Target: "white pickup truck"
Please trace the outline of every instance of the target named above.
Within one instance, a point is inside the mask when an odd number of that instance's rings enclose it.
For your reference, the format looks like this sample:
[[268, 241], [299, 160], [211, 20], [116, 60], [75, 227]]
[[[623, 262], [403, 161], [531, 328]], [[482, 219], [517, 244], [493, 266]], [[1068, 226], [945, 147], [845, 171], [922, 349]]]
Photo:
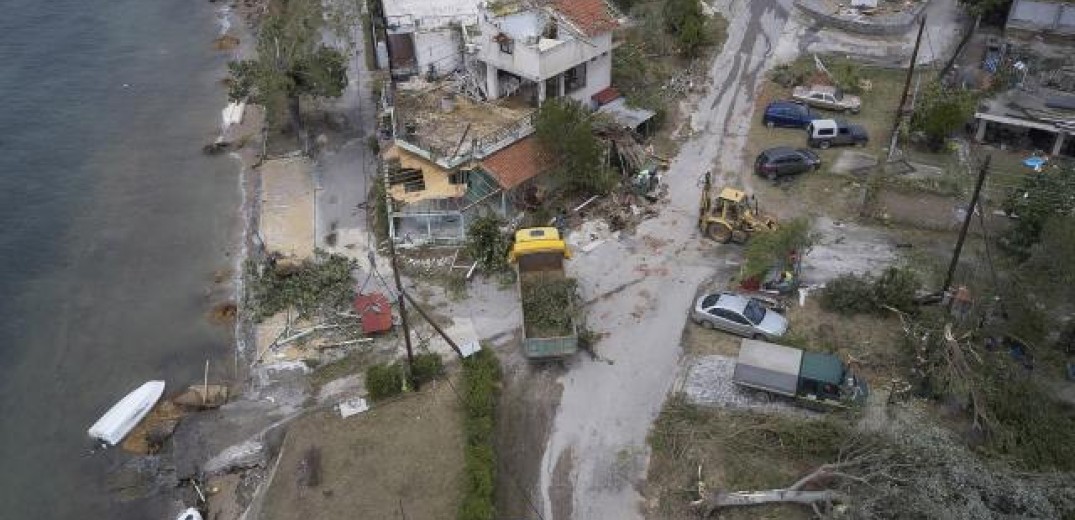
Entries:
[[792, 98], [817, 108], [843, 112], [858, 113], [861, 107], [861, 99], [857, 96], [845, 94], [838, 87], [819, 85], [797, 86], [793, 89]]

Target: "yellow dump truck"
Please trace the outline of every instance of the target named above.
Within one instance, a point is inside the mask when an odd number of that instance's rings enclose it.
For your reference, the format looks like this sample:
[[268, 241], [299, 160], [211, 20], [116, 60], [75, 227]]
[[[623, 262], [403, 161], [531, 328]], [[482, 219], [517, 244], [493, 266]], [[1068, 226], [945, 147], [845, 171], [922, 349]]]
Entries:
[[523, 351], [527, 358], [537, 360], [562, 358], [573, 355], [578, 349], [575, 284], [573, 279], [567, 277], [564, 268], [564, 260], [571, 257], [570, 251], [556, 228], [552, 227], [523, 228], [516, 232], [514, 243], [509, 253], [509, 261], [516, 266], [517, 288], [523, 308]]

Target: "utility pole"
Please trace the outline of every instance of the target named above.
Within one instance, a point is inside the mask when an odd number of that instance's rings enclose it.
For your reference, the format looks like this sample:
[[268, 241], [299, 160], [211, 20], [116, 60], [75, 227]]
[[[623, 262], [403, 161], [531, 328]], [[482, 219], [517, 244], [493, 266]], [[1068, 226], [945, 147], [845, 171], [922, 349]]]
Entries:
[[422, 308], [410, 295], [401, 289], [401, 294], [409, 301], [412, 306], [432, 327], [449, 345], [461, 358], [463, 358], [463, 354], [460, 348], [447, 334]]
[[397, 262], [397, 257], [393, 238], [389, 237], [387, 241], [389, 245], [390, 254], [394, 280], [398, 294], [398, 301], [408, 361], [408, 372], [413, 374], [413, 367], [414, 359], [406, 308], [405, 300], [407, 299], [402, 285]]
[[992, 156], [988, 154], [979, 172], [979, 175], [961, 229], [942, 289], [942, 293], [947, 292], [950, 287], [970, 223], [976, 209], [981, 190], [988, 172], [989, 166]]
[[899, 128], [904, 116], [904, 106], [907, 100], [912, 78], [915, 68], [920, 45], [926, 22], [926, 15], [923, 13], [913, 50], [909, 67], [900, 101], [897, 107], [897, 113], [894, 119], [888, 156], [886, 160], [891, 161], [895, 153]]

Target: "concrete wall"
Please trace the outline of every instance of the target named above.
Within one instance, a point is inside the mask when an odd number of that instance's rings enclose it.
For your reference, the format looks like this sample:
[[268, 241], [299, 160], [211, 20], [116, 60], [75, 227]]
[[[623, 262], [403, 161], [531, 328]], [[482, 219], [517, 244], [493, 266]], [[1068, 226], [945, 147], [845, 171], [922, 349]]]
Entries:
[[795, 5], [801, 10], [825, 26], [832, 27], [854, 33], [891, 35], [906, 33], [918, 20], [920, 15], [929, 2], [921, 2], [910, 10], [898, 14], [874, 16], [839, 16], [835, 14], [831, 4], [820, 0], [795, 0]]
[[607, 88], [611, 85], [611, 74], [612, 60], [611, 51], [587, 63], [587, 79], [586, 86], [573, 92], [569, 92], [568, 96], [581, 102], [585, 105], [591, 108], [596, 108], [596, 103], [591, 99], [593, 95]]
[[437, 76], [446, 74], [462, 66], [462, 58], [461, 49], [462, 41], [461, 36], [457, 30], [450, 28], [433, 31], [419, 31], [414, 34], [415, 50], [418, 72], [422, 75], [426, 74], [431, 64], [435, 68]]
[[501, 52], [499, 44], [492, 38], [501, 31], [491, 23], [482, 22], [480, 41], [481, 45], [478, 55], [479, 60], [531, 81], [542, 81], [552, 77], [576, 65], [610, 52], [611, 46], [611, 33], [603, 34], [592, 39], [590, 43], [585, 43], [575, 40], [544, 40], [539, 44], [529, 44], [524, 40], [515, 40], [512, 54]]

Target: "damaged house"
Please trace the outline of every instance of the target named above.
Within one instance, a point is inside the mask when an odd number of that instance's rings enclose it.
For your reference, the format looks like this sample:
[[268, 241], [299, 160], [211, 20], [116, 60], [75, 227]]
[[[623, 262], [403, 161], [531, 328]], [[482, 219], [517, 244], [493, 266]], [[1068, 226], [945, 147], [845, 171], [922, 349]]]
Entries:
[[982, 61], [982, 68], [988, 75], [1007, 77], [1007, 90], [981, 102], [975, 115], [975, 140], [982, 143], [1057, 156], [1075, 157], [1075, 59], [1070, 58], [1075, 45], [1075, 6], [1066, 3], [1033, 0], [1016, 0], [1012, 5], [1005, 31], [1006, 39], [990, 42]]
[[[383, 126], [391, 128], [392, 140], [383, 153], [391, 237], [403, 244], [457, 244], [463, 241], [470, 221], [488, 211], [510, 218], [539, 199], [542, 187], [535, 181], [548, 161], [533, 134], [535, 111], [544, 100], [566, 96], [597, 109], [599, 93], [610, 91], [612, 31], [619, 24], [614, 10], [603, 0], [500, 1], [478, 4], [475, 24], [469, 24], [468, 11], [472, 3], [459, 0], [383, 0], [388, 27], [397, 21], [388, 41], [393, 74], [397, 81], [386, 96]], [[404, 7], [424, 14], [407, 18]], [[449, 20], [435, 27], [434, 20]]]

